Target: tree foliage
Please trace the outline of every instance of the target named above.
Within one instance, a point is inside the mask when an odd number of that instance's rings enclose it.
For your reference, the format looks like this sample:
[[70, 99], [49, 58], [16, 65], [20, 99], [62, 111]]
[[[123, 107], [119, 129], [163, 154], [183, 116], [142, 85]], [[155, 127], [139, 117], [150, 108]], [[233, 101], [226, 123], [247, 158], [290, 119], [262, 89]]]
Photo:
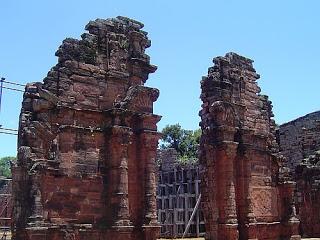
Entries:
[[198, 150], [200, 141], [201, 131], [200, 129], [196, 130], [187, 130], [183, 129], [178, 123], [173, 125], [167, 125], [162, 131], [162, 143], [159, 147], [163, 149], [168, 148], [173, 148], [179, 153], [179, 157], [181, 161], [185, 162], [186, 161], [193, 161], [198, 159]]
[[0, 176], [9, 177], [11, 177], [11, 173], [10, 162], [16, 161], [16, 157], [8, 156], [6, 157], [4, 157], [0, 158]]

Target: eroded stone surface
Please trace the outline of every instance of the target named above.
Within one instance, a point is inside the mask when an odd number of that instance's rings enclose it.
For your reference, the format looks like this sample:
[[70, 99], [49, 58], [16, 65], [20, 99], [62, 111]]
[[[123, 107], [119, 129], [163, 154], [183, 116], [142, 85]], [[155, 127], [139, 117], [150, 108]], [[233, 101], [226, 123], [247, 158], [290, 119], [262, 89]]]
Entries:
[[51, 240], [70, 239], [74, 240], [83, 239], [97, 240], [102, 239], [148, 239], [156, 239], [159, 232], [156, 213], [156, 193], [155, 164], [156, 150], [159, 136], [156, 124], [161, 118], [153, 113], [153, 103], [158, 99], [159, 90], [143, 86], [149, 74], [156, 70], [144, 50], [151, 45], [146, 32], [142, 31], [143, 24], [124, 17], [110, 19], [99, 19], [89, 22], [81, 40], [67, 38], [56, 53], [59, 59], [58, 64], [51, 69], [42, 83], [31, 83], [26, 86], [20, 118], [18, 152], [18, 160], [13, 169], [14, 217], [13, 233], [16, 240], [33, 240], [44, 239]]
[[301, 221], [300, 227], [302, 235], [312, 237], [320, 237], [320, 154], [320, 112], [318, 111], [296, 119], [280, 126], [278, 132], [278, 138], [281, 148], [281, 152], [286, 158], [286, 165], [291, 170], [291, 174], [297, 182], [296, 204], [299, 217]]
[[267, 96], [259, 95], [260, 89], [256, 83], [259, 77], [252, 65], [253, 61], [233, 53], [229, 53], [224, 57], [218, 57], [214, 59], [214, 66], [209, 68], [207, 77], [203, 78], [201, 82], [202, 91], [201, 96], [203, 102], [201, 112], [200, 110], [202, 134], [200, 149], [200, 162], [204, 167], [205, 172], [202, 179], [203, 207], [206, 221], [207, 239], [275, 239], [284, 238], [299, 239], [298, 230], [299, 222], [296, 217], [293, 202], [294, 183], [279, 175], [279, 167], [282, 167], [282, 162], [275, 136], [275, 124], [273, 119], [272, 106]]
[[296, 168], [295, 174], [295, 178], [297, 182], [297, 206], [298, 212], [301, 222], [301, 232], [304, 236], [313, 237], [320, 237], [320, 178], [320, 149], [313, 154], [304, 159]]
[[320, 149], [320, 111], [311, 113], [289, 122], [281, 125], [278, 130], [278, 139], [280, 146], [281, 154], [287, 159], [286, 164], [290, 169], [294, 173], [296, 166], [300, 164], [302, 160], [313, 154]]

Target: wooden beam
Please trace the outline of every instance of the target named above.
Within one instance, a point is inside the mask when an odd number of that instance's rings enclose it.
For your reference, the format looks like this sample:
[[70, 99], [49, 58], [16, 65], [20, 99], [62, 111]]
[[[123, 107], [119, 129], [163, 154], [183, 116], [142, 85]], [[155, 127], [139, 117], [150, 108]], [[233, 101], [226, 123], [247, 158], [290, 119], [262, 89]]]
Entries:
[[187, 233], [189, 229], [194, 216], [199, 206], [201, 198], [201, 193], [198, 198], [195, 206], [191, 216], [188, 223], [186, 228], [183, 234], [182, 238], [184, 238]]

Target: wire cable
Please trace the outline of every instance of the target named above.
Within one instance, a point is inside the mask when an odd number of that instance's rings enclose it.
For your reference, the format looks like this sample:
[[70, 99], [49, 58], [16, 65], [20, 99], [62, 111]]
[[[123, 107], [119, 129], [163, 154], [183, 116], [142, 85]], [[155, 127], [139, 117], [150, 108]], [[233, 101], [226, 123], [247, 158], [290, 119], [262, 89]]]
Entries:
[[0, 127], [1, 130], [11, 131], [16, 132], [19, 130], [7, 128]]
[[25, 91], [19, 89], [7, 87], [4, 86], [1, 88], [5, 89], [12, 90], [16, 91], [23, 92]]
[[15, 85], [25, 87], [25, 85], [17, 83], [4, 80], [3, 81], [3, 82], [13, 85]]
[[0, 131], [0, 134], [15, 135], [19, 135], [16, 133], [12, 133], [8, 132]]
[[[6, 81], [5, 78], [1, 77], [0, 80], [0, 112], [1, 114], [2, 101], [3, 93], [3, 89], [6, 89], [20, 92], [24, 92], [23, 90], [16, 88], [3, 86], [4, 84], [4, 83], [13, 85], [15, 86], [24, 87], [25, 85], [9, 81]], [[18, 135], [17, 133], [18, 131], [14, 129], [7, 128], [3, 128], [1, 124], [0, 125], [0, 130], [4, 130], [2, 131], [0, 131], [0, 133], [10, 135]]]

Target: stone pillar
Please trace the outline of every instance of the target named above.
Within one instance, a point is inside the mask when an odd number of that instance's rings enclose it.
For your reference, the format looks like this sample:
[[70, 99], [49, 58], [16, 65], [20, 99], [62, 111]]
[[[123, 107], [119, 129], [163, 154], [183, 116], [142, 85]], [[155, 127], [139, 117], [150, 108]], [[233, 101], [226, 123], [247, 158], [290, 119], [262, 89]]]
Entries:
[[[252, 192], [252, 188], [249, 183], [250, 183], [251, 173], [251, 167], [250, 156], [254, 156], [254, 152], [253, 150], [248, 148], [248, 146], [247, 145], [243, 159], [245, 168], [243, 172], [242, 171], [243, 177], [243, 181], [242, 179], [244, 186], [243, 192], [243, 196], [245, 203], [245, 210], [244, 208], [245, 213], [245, 217], [242, 228], [243, 229], [242, 233], [243, 237], [244, 237], [249, 240], [257, 240], [257, 224], [256, 226], [257, 221], [254, 212], [253, 200], [251, 196], [250, 195], [251, 190]], [[243, 139], [250, 139], [250, 135], [251, 131], [242, 131], [244, 132], [243, 137]]]
[[141, 162], [144, 164], [144, 178], [145, 190], [144, 194], [145, 208], [144, 212], [143, 229], [144, 239], [146, 240], [159, 238], [160, 234], [160, 226], [158, 222], [157, 215], [156, 192], [157, 183], [156, 178], [156, 153], [155, 149], [157, 148], [160, 135], [156, 130], [156, 124], [160, 119], [160, 117], [155, 115], [150, 115], [149, 117], [145, 117], [144, 121], [142, 122], [143, 128], [139, 135], [139, 146]]
[[218, 183], [217, 185], [219, 194], [218, 197], [219, 219], [219, 229], [218, 227], [219, 236], [223, 239], [230, 240], [234, 240], [238, 239], [239, 235], [238, 230], [237, 212], [236, 207], [235, 182], [234, 169], [234, 163], [237, 153], [237, 148], [238, 144], [234, 142], [230, 142], [224, 143], [218, 148], [217, 166], [218, 172]]
[[286, 231], [288, 232], [287, 235], [290, 236], [290, 240], [300, 240], [301, 238], [301, 236], [299, 234], [299, 227], [300, 221], [297, 216], [295, 205], [294, 194], [296, 188], [296, 184], [297, 183], [288, 181], [289, 182], [284, 183], [285, 187], [286, 187], [288, 196], [287, 197], [289, 200], [290, 201], [288, 205], [289, 211], [289, 218], [286, 224], [287, 229]]
[[[207, 167], [202, 167], [201, 182], [201, 192], [202, 196], [201, 201], [203, 212], [205, 219], [205, 226], [206, 230], [205, 239], [218, 239], [218, 217], [217, 198], [218, 192], [211, 189], [216, 189], [217, 183], [217, 177], [215, 173], [216, 168], [214, 167], [217, 165], [215, 160], [216, 152], [216, 148], [211, 144], [205, 144], [200, 152], [200, 164]], [[206, 139], [210, 136], [210, 131], [202, 132], [202, 138]]]
[[141, 135], [141, 139], [143, 143], [144, 147], [143, 146], [144, 152], [143, 157], [145, 161], [145, 199], [146, 203], [145, 216], [144, 220], [146, 225], [152, 225], [157, 224], [156, 203], [156, 180], [155, 173], [156, 169], [155, 165], [156, 159], [156, 153], [154, 150], [158, 144], [159, 134], [156, 132], [143, 132]]
[[120, 126], [116, 125], [111, 128], [111, 134], [109, 147], [110, 155], [110, 174], [111, 178], [110, 184], [112, 184], [111, 189], [112, 193], [111, 200], [111, 206], [114, 214], [113, 219], [113, 226], [117, 228], [122, 227], [126, 227], [131, 226], [129, 209], [128, 188], [128, 147], [130, 143], [132, 132], [130, 128], [124, 126]]

